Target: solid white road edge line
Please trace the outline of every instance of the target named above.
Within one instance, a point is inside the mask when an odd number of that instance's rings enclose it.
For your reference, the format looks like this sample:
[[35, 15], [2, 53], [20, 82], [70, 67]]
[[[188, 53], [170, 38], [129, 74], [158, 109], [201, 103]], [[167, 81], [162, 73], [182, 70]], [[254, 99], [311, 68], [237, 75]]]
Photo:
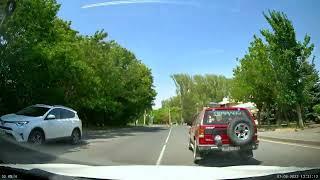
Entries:
[[270, 142], [271, 143], [275, 143], [287, 145], [296, 146], [308, 148], [316, 149], [320, 150], [320, 147], [310, 146], [297, 144], [293, 143], [289, 143], [276, 141], [262, 139], [258, 139], [261, 141]]
[[167, 145], [171, 132], [172, 128], [171, 126], [167, 137], [164, 145], [161, 151], [158, 159], [156, 163], [156, 165], [160, 165], [164, 152], [166, 148], [166, 144]]

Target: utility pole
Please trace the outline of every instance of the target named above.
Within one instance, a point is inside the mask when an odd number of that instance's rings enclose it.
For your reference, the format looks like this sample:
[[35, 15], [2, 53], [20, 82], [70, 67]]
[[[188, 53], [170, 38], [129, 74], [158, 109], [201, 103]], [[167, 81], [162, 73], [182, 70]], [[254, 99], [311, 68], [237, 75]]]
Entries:
[[171, 125], [171, 116], [170, 105], [168, 110], [169, 116], [169, 125]]
[[145, 127], [146, 119], [146, 109], [144, 112], [144, 119], [143, 124]]
[[152, 113], [151, 112], [149, 125], [153, 125], [153, 121], [154, 117]]
[[181, 124], [185, 123], [184, 122], [183, 117], [183, 109], [182, 98], [181, 91], [180, 93], [180, 99], [179, 97], [180, 101], [180, 112]]

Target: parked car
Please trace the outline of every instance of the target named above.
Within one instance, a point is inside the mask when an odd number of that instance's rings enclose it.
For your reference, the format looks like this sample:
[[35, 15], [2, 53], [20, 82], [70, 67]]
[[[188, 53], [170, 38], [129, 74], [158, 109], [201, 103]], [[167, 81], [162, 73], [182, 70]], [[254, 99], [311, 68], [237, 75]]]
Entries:
[[194, 162], [197, 163], [200, 159], [204, 158], [207, 154], [212, 153], [219, 151], [236, 151], [243, 160], [247, 160], [253, 156], [252, 150], [258, 149], [257, 128], [253, 118], [251, 114], [247, 109], [243, 108], [229, 108], [204, 108], [196, 117], [193, 122], [189, 131], [189, 149], [193, 150]]
[[5, 115], [0, 118], [0, 131], [4, 134], [8, 135], [12, 137], [19, 142], [29, 142], [35, 144], [41, 144], [48, 140], [59, 139], [63, 139], [67, 138], [70, 139], [72, 144], [76, 144], [80, 142], [82, 133], [82, 123], [78, 116], [76, 111], [70, 108], [62, 106], [36, 105], [34, 105], [23, 109], [17, 113]]

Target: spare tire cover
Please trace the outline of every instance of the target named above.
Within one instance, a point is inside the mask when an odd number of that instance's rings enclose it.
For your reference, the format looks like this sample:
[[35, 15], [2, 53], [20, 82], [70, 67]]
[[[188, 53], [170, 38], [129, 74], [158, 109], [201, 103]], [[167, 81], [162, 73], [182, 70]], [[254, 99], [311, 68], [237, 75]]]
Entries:
[[233, 144], [239, 146], [247, 145], [248, 144], [252, 141], [254, 133], [254, 126], [252, 121], [250, 120], [243, 120], [245, 119], [241, 120], [231, 121], [228, 127], [227, 132], [228, 136]]

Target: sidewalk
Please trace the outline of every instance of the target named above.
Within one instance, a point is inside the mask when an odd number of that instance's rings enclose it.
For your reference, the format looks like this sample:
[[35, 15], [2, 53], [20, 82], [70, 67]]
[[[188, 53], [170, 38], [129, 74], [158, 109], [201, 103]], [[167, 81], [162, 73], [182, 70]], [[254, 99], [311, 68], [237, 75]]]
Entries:
[[285, 142], [301, 144], [312, 145], [320, 146], [320, 126], [312, 128], [307, 128], [303, 130], [299, 130], [297, 131], [293, 128], [279, 129], [274, 130], [276, 131], [272, 131], [258, 132], [258, 138], [268, 140], [278, 141]]

